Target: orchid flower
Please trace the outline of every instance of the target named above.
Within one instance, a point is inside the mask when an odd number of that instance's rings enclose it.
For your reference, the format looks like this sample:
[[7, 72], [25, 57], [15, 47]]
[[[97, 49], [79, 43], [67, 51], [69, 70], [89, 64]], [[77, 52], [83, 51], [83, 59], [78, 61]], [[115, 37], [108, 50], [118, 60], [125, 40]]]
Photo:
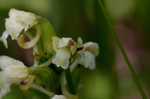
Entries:
[[96, 65], [95, 61], [95, 57], [98, 56], [99, 52], [99, 47], [97, 43], [92, 42], [88, 42], [84, 44], [83, 43], [83, 42], [81, 38], [78, 38], [77, 46], [78, 46], [77, 50], [78, 50], [77, 54], [78, 56], [73, 63], [70, 68], [71, 68], [72, 71], [78, 64], [82, 65], [86, 68], [88, 68], [92, 70], [95, 69]]
[[55, 50], [56, 54], [53, 58], [52, 61], [53, 64], [56, 64], [57, 67], [62, 67], [63, 69], [67, 69], [69, 66], [71, 55], [74, 54], [74, 53], [76, 49], [75, 42], [71, 39], [73, 38], [63, 38], [53, 37], [52, 39], [53, 49]]
[[5, 94], [9, 92], [11, 84], [15, 84], [13, 83], [17, 84], [24, 80], [28, 75], [28, 69], [23, 63], [19, 61], [14, 59], [7, 56], [0, 56], [0, 70], [1, 68], [0, 75], [0, 97], [4, 96]]
[[[14, 9], [11, 9], [9, 12], [9, 18], [7, 18], [5, 22], [5, 26], [6, 30], [4, 31], [2, 36], [1, 39], [1, 40], [4, 44], [6, 48], [8, 48], [7, 39], [10, 35], [12, 40], [17, 40], [17, 42], [19, 38], [20, 39], [21, 34], [27, 31], [32, 27], [37, 24], [37, 16], [35, 14], [28, 12], [18, 10]], [[39, 38], [39, 33], [33, 40], [30, 41], [33, 43], [35, 43], [31, 45], [33, 45], [37, 42]], [[24, 43], [23, 41], [22, 43]]]

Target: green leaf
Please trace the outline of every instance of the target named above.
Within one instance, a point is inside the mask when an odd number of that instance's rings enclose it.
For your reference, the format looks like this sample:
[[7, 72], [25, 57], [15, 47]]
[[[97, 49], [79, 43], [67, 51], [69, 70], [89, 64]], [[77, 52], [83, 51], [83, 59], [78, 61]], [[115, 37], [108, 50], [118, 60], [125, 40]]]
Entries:
[[11, 88], [11, 90], [7, 95], [2, 98], [5, 99], [49, 99], [49, 97], [43, 93], [39, 91], [34, 89], [30, 89], [26, 91], [23, 91], [19, 89], [19, 86], [15, 85], [14, 84]]
[[39, 41], [37, 45], [37, 47], [40, 53], [44, 54], [48, 54], [53, 52], [52, 47], [52, 41], [51, 43], [52, 39], [51, 41], [52, 36], [56, 36], [54, 35], [56, 34], [52, 26], [47, 19], [40, 17], [38, 19], [40, 31], [41, 31], [41, 36]]
[[2, 98], [4, 99], [26, 99], [23, 93], [18, 87], [19, 86], [14, 85], [13, 87], [12, 85], [11, 91]]

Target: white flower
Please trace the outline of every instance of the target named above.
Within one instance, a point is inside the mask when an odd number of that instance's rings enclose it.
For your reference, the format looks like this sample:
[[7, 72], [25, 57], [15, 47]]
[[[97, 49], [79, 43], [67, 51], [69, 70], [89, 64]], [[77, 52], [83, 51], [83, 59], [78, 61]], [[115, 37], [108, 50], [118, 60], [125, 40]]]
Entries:
[[82, 40], [80, 37], [78, 40], [78, 45], [77, 43], [78, 47], [77, 49], [78, 49], [77, 55], [78, 55], [73, 63], [70, 68], [71, 70], [71, 71], [79, 64], [85, 67], [86, 68], [88, 68], [92, 70], [95, 69], [96, 65], [95, 61], [95, 57], [98, 56], [99, 52], [99, 47], [97, 43], [92, 42], [88, 42], [84, 44], [82, 44]]
[[54, 99], [68, 99], [63, 95], [55, 95], [51, 98]]
[[23, 63], [19, 61], [14, 59], [7, 56], [0, 56], [0, 70], [1, 68], [0, 75], [0, 96], [2, 96], [6, 94], [10, 89], [9, 89], [11, 84], [16, 83], [16, 84], [20, 82], [25, 79], [28, 75], [28, 69]]
[[52, 61], [53, 64], [56, 64], [57, 67], [62, 67], [63, 69], [67, 69], [69, 67], [70, 59], [71, 55], [74, 54], [74, 53], [76, 49], [75, 42], [71, 39], [73, 38], [61, 38], [61, 39], [57, 37], [53, 37], [52, 40], [53, 49], [55, 50], [56, 54], [53, 58]]
[[1, 39], [4, 43], [7, 48], [7, 39], [9, 35], [11, 36], [12, 40], [17, 40], [21, 33], [22, 32], [24, 31], [25, 32], [34, 25], [37, 24], [37, 20], [35, 19], [37, 19], [36, 15], [35, 15], [32, 13], [18, 10], [14, 9], [11, 9], [9, 13], [9, 18], [6, 19], [5, 26], [6, 29], [3, 34], [1, 38]]

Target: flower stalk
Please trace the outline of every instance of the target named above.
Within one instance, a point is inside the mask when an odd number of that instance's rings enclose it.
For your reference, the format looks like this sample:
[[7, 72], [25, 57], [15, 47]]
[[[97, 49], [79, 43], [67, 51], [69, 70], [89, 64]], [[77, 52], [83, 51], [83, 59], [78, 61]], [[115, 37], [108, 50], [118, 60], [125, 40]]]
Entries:
[[66, 69], [68, 70], [65, 70], [65, 76], [68, 86], [68, 88], [71, 93], [72, 94], [76, 94], [76, 91], [73, 83], [72, 78], [70, 71], [71, 70]]
[[36, 89], [42, 92], [51, 98], [54, 94], [54, 93], [48, 91], [42, 87], [35, 84], [32, 84], [31, 87], [32, 88]]

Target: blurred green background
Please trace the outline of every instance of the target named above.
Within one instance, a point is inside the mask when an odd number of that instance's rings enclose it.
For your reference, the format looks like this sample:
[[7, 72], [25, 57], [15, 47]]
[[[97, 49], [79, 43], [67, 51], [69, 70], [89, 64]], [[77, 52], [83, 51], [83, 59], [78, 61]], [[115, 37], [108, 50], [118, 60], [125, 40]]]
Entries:
[[[0, 0], [0, 33], [4, 32], [4, 26], [5, 18], [8, 17], [8, 12], [10, 8], [15, 8], [19, 9], [33, 12], [39, 15], [47, 18], [51, 23], [59, 36], [72, 37], [76, 40], [77, 37], [82, 37], [86, 41], [94, 41], [99, 43], [100, 47], [100, 54], [97, 60], [97, 66], [96, 70], [83, 72], [81, 78], [83, 82], [83, 86], [79, 92], [79, 99], [141, 99], [140, 95], [137, 90], [135, 85], [132, 80], [128, 69], [126, 63], [125, 63], [119, 50], [111, 35], [111, 32], [104, 16], [101, 8], [98, 3], [98, 0]], [[150, 98], [150, 81], [149, 77], [150, 73], [150, 24], [150, 0], [102, 0], [115, 29], [118, 34], [119, 38], [125, 49], [129, 58], [134, 66], [137, 73], [147, 96]], [[25, 64], [30, 65], [32, 64], [32, 57], [31, 50], [26, 50], [20, 49], [17, 45], [15, 41], [9, 40], [9, 48], [5, 49], [2, 43], [0, 43], [0, 55], [8, 55], [17, 59], [22, 60]], [[32, 95], [33, 97], [28, 97], [29, 99], [47, 99], [42, 97], [46, 97], [42, 94], [36, 96], [39, 98], [35, 98], [34, 93], [27, 93], [27, 95]], [[22, 99], [21, 95], [17, 96], [10, 96], [6, 97], [6, 99]]]

